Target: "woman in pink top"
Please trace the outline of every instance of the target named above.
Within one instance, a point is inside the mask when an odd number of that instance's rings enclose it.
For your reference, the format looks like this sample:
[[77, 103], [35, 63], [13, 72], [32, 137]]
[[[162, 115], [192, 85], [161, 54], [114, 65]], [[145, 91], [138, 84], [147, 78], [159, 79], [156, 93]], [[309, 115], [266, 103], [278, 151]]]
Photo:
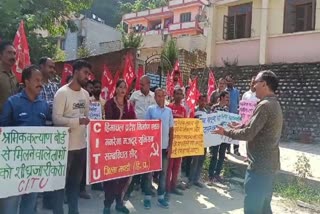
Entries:
[[[105, 108], [105, 119], [108, 120], [136, 119], [136, 117], [133, 105], [132, 105], [127, 101], [126, 96], [128, 88], [126, 83], [123, 79], [119, 79], [116, 85], [116, 92], [114, 97], [107, 101]], [[104, 214], [109, 214], [112, 203], [116, 200], [116, 211], [123, 213], [129, 213], [129, 210], [124, 206], [123, 201], [123, 197], [131, 181], [131, 177], [125, 177], [127, 178], [122, 178], [105, 182], [103, 183], [105, 195], [104, 207]]]

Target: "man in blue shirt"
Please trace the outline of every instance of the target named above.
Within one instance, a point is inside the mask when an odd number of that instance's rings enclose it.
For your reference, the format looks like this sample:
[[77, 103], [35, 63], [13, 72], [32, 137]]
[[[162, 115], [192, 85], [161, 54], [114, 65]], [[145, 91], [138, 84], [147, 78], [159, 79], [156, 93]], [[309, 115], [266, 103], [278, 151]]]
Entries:
[[[174, 123], [172, 111], [171, 109], [165, 106], [165, 98], [166, 92], [162, 89], [159, 88], [155, 90], [155, 100], [157, 104], [150, 106], [147, 110], [146, 114], [145, 119], [149, 119], [153, 120], [160, 119], [162, 122], [162, 171], [160, 171], [159, 183], [158, 188], [158, 205], [161, 207], [166, 208], [170, 207], [167, 199], [165, 199], [166, 180], [166, 176], [168, 164], [168, 157], [170, 157], [172, 147], [173, 137], [173, 129]], [[145, 209], [151, 209], [151, 201], [152, 173], [149, 173], [148, 177], [146, 181], [145, 192], [145, 196], [144, 205]]]
[[[230, 99], [229, 100], [229, 112], [231, 113], [238, 114], [239, 112], [238, 113], [240, 98], [240, 93], [238, 89], [234, 87], [234, 80], [232, 76], [231, 75], [227, 75], [225, 79], [226, 79], [227, 88], [226, 90], [227, 92], [228, 90]], [[239, 145], [235, 145], [233, 146], [234, 150], [234, 154], [240, 156], [239, 149]], [[226, 152], [230, 154], [230, 144], [229, 144]]]
[[[9, 97], [5, 104], [2, 112], [0, 116], [0, 126], [45, 126], [46, 120], [51, 120], [51, 116], [49, 113], [49, 108], [47, 102], [39, 98], [40, 91], [42, 90], [42, 75], [36, 66], [32, 65], [22, 70], [22, 81], [25, 87], [21, 93]], [[37, 193], [32, 193], [0, 199], [0, 206], [1, 214], [17, 214], [20, 200], [21, 198], [20, 207], [20, 214], [34, 214], [37, 196]]]

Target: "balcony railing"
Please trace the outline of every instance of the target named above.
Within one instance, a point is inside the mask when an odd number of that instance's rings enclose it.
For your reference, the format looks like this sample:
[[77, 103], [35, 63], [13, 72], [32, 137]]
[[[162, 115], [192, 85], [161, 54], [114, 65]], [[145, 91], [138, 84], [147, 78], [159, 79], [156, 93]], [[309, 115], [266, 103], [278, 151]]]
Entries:
[[206, 0], [173, 0], [169, 1], [169, 7], [174, 7], [180, 5], [187, 4], [196, 3], [200, 3], [206, 5], [208, 5], [208, 1]]
[[197, 27], [197, 22], [195, 21], [191, 21], [193, 22], [176, 23], [172, 24], [169, 25], [169, 31], [173, 31], [186, 29], [195, 28]]
[[129, 19], [143, 17], [151, 15], [154, 15], [164, 13], [170, 12], [169, 8], [167, 6], [165, 7], [158, 8], [154, 9], [151, 9], [147, 10], [134, 13], [125, 14], [123, 17], [123, 20], [127, 20]]
[[169, 33], [168, 28], [164, 28], [166, 29], [153, 30], [149, 30], [149, 31], [142, 32], [142, 35], [146, 35], [144, 36], [151, 35], [160, 35], [164, 34], [165, 35]]

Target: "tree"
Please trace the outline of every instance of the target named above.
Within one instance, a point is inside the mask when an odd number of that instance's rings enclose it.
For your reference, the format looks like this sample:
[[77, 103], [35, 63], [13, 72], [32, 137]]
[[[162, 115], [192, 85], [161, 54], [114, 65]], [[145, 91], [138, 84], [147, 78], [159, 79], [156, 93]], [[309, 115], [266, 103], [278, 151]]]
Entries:
[[123, 47], [126, 48], [134, 48], [138, 49], [142, 45], [143, 41], [142, 35], [141, 35], [137, 33], [132, 32], [127, 34], [123, 33], [122, 34], [122, 39]]
[[122, 15], [126, 13], [137, 12], [144, 10], [157, 8], [160, 7], [165, 6], [167, 5], [169, 0], [134, 0], [136, 1], [126, 3], [120, 2], [120, 10], [122, 14]]
[[[12, 41], [21, 20], [25, 20], [26, 34], [30, 43], [31, 57], [31, 61], [36, 61], [38, 56], [34, 55], [37, 53], [41, 53], [51, 55], [57, 50], [51, 47], [54, 45], [54, 40], [50, 38], [39, 42], [40, 44], [31, 40], [39, 41], [41, 39], [41, 35], [33, 33], [35, 29], [42, 30], [47, 30], [52, 37], [64, 34], [68, 28], [74, 30], [76, 29], [74, 24], [70, 18], [82, 11], [90, 7], [93, 1], [94, 0], [0, 0], [0, 12], [1, 16], [0, 23], [0, 37], [4, 40]], [[33, 51], [35, 48], [37, 52]], [[50, 46], [49, 50], [46, 49]]]
[[165, 46], [162, 52], [162, 56], [165, 56], [170, 62], [172, 66], [173, 66], [178, 59], [179, 54], [176, 42], [176, 41], [172, 39], [168, 41]]

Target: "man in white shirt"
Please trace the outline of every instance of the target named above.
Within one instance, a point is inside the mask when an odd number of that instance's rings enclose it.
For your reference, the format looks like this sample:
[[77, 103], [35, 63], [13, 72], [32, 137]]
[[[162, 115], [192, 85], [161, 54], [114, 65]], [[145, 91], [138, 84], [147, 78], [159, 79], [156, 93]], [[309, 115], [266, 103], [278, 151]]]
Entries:
[[244, 93], [242, 97], [242, 100], [254, 100], [258, 101], [259, 100], [256, 96], [255, 87], [254, 89], [255, 80], [255, 76], [253, 76], [250, 83], [250, 90]]
[[[140, 82], [140, 90], [133, 92], [129, 100], [134, 106], [137, 119], [145, 119], [145, 117], [148, 107], [152, 105], [156, 104], [154, 97], [154, 92], [150, 91], [150, 78], [146, 75], [145, 75], [141, 77]], [[138, 189], [140, 184], [143, 192], [144, 191], [146, 175], [138, 175], [134, 176], [132, 181], [127, 191], [125, 198], [128, 199], [133, 190], [136, 185]]]
[[[52, 119], [55, 126], [61, 126], [70, 127], [70, 132], [68, 154], [68, 161], [66, 179], [66, 192], [69, 208], [69, 214], [79, 214], [78, 201], [80, 190], [79, 186], [81, 181], [83, 172], [86, 162], [86, 126], [91, 121], [88, 117], [89, 111], [89, 93], [83, 88], [88, 81], [88, 77], [92, 67], [87, 61], [79, 60], [73, 64], [73, 77], [70, 83], [60, 88], [57, 92], [54, 98]], [[53, 210], [54, 214], [63, 214], [64, 189], [56, 192], [55, 205]]]

